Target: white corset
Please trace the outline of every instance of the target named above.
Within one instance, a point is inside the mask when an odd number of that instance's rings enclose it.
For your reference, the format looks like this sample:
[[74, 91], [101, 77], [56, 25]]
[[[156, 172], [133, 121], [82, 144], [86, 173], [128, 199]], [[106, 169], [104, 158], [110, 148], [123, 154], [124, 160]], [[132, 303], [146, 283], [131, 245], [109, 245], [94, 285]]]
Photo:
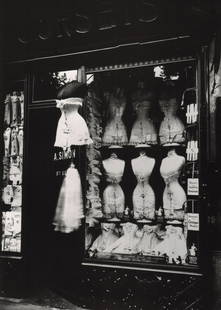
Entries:
[[57, 107], [60, 108], [62, 113], [57, 126], [56, 137], [54, 145], [57, 147], [68, 148], [73, 145], [87, 145], [93, 142], [90, 137], [88, 128], [86, 123], [82, 116], [78, 112], [77, 110], [79, 106], [79, 102], [74, 103], [76, 98], [72, 98], [74, 102], [70, 103], [70, 98], [64, 100], [58, 101]]
[[163, 195], [163, 205], [164, 209], [182, 209], [184, 204], [186, 201], [186, 194], [184, 190], [180, 184], [179, 183], [178, 179], [182, 168], [185, 162], [185, 158], [183, 156], [179, 156], [174, 153], [170, 155], [163, 159], [161, 164], [160, 171], [161, 175], [163, 178], [166, 184]]

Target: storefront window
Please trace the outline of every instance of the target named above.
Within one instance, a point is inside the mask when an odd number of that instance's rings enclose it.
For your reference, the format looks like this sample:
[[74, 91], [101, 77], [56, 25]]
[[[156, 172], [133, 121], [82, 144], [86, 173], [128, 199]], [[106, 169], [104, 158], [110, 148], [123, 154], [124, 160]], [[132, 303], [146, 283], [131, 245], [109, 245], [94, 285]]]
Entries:
[[199, 202], [200, 186], [199, 155], [200, 146], [199, 142], [199, 109], [196, 91], [196, 65], [194, 61], [186, 61], [147, 66], [135, 66], [125, 65], [100, 68], [96, 70], [88, 72], [88, 76], [93, 73], [94, 80], [89, 85], [89, 92], [86, 103], [86, 117], [92, 139], [94, 143], [87, 148], [87, 190], [85, 248], [85, 263], [119, 263], [142, 265], [154, 264], [184, 266], [194, 267], [198, 265], [200, 247], [199, 240], [200, 206]]
[[43, 100], [56, 99], [58, 90], [60, 87], [72, 81], [77, 79], [77, 70], [67, 70], [69, 71], [45, 72], [40, 72], [35, 74], [34, 81], [34, 90], [33, 99], [34, 101]]
[[24, 142], [23, 138], [24, 118], [24, 94], [23, 89], [17, 90], [17, 87], [16, 90], [12, 91], [6, 95], [4, 103], [4, 114], [3, 137], [4, 143], [2, 151], [3, 158], [2, 163], [2, 193], [1, 197], [2, 215], [2, 227], [1, 250], [3, 252], [13, 252], [21, 253], [22, 213], [23, 197], [23, 156]]

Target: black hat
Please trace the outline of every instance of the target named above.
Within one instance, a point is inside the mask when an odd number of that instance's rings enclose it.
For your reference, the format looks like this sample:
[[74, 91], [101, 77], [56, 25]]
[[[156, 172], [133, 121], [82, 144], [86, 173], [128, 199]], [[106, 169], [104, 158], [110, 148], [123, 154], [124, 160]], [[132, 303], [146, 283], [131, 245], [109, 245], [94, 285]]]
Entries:
[[88, 86], [84, 83], [79, 82], [75, 80], [73, 81], [68, 83], [60, 88], [58, 91], [57, 97], [59, 100], [74, 97], [83, 98], [86, 96], [88, 87], [86, 87]]

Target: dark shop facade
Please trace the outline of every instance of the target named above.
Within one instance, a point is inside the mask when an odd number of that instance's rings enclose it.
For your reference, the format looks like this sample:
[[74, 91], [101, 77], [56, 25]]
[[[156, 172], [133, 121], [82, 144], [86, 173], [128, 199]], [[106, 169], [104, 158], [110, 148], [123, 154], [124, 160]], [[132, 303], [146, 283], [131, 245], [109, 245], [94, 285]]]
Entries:
[[35, 287], [45, 286], [62, 294], [73, 302], [94, 309], [146, 309], [147, 304], [151, 309], [204, 309], [207, 301], [212, 308], [211, 300], [218, 296], [221, 286], [220, 282], [221, 246], [218, 241], [221, 230], [220, 160], [221, 116], [220, 102], [221, 92], [221, 68], [220, 63], [221, 47], [220, 24], [221, 8], [217, 1], [163, 1], [155, 0], [83, 1], [66, 1], [55, 6], [55, 3], [16, 3], [12, 10], [8, 3], [2, 11], [1, 64], [1, 106], [0, 163], [1, 179], [0, 290], [6, 296], [27, 296]]

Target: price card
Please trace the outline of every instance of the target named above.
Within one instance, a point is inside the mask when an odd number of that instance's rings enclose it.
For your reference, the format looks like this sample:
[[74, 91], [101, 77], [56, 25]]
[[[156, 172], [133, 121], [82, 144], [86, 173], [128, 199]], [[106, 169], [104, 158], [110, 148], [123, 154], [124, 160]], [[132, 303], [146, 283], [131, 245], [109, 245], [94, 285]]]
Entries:
[[199, 231], [199, 214], [197, 213], [188, 213], [187, 216], [187, 229], [190, 231]]
[[199, 194], [199, 179], [197, 178], [188, 178], [187, 181], [187, 194], [191, 196], [198, 196]]

